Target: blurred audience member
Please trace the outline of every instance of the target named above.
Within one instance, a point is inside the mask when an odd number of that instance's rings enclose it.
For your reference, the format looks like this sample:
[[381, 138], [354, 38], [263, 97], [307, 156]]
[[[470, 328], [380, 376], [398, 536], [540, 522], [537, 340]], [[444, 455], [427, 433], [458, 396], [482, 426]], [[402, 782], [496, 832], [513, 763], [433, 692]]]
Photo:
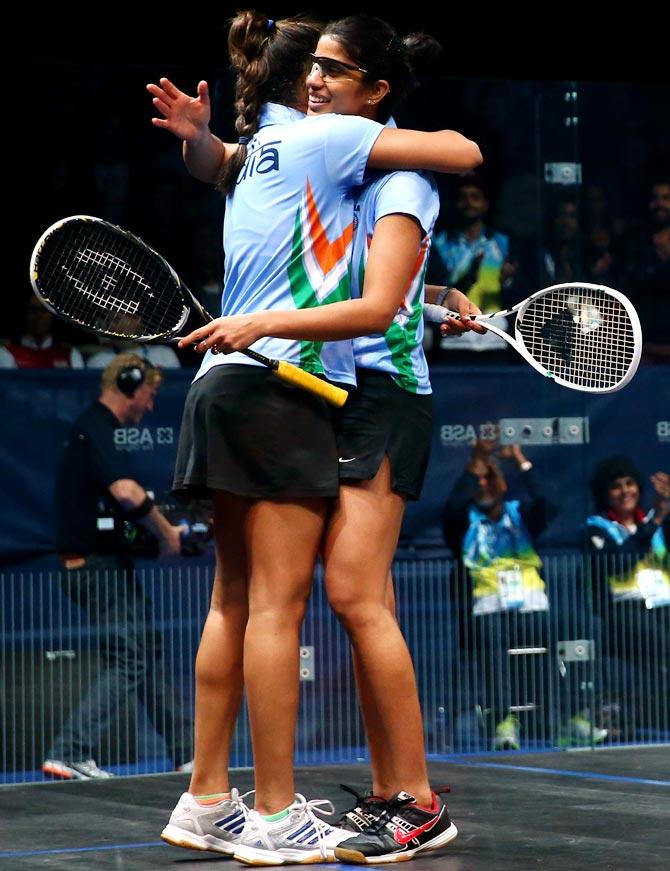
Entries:
[[611, 251], [623, 234], [624, 228], [623, 220], [614, 212], [614, 208], [610, 203], [605, 189], [602, 185], [595, 183], [590, 183], [583, 188], [582, 199], [582, 213], [583, 233], [595, 249], [603, 251]]
[[594, 610], [600, 623], [604, 650], [606, 705], [610, 712], [616, 710], [620, 717], [612, 730], [628, 739], [640, 738], [645, 727], [645, 712], [649, 705], [666, 705], [660, 722], [667, 722], [670, 693], [670, 666], [667, 653], [667, 644], [670, 637], [670, 572], [668, 562], [668, 544], [670, 540], [670, 474], [658, 471], [649, 478], [654, 491], [654, 506], [646, 511], [640, 505], [645, 479], [628, 456], [612, 456], [600, 462], [590, 483], [597, 513], [587, 518], [588, 548], [591, 554], [592, 593]]
[[449, 230], [443, 230], [435, 235], [431, 257], [431, 269], [434, 273], [435, 283], [456, 287], [468, 295], [469, 299], [485, 312], [497, 311], [500, 307], [501, 272], [509, 247], [509, 237], [492, 229], [485, 223], [491, 206], [481, 179], [473, 173], [460, 177], [456, 190], [454, 204], [455, 216], [454, 227]]
[[223, 266], [220, 252], [221, 246], [214, 222], [209, 220], [195, 224], [188, 235], [191, 249], [191, 262], [189, 271], [193, 278], [189, 285], [195, 296], [207, 311], [214, 317], [219, 317], [221, 313], [221, 304], [223, 289]]
[[[451, 286], [460, 290], [486, 314], [502, 309], [502, 286], [515, 270], [508, 259], [510, 244], [509, 237], [492, 229], [487, 223], [490, 203], [481, 178], [474, 173], [459, 177], [455, 193], [453, 227], [434, 234], [427, 280], [430, 284]], [[450, 338], [440, 341], [440, 348], [449, 351], [507, 351], [503, 340], [491, 333], [470, 332], [460, 336], [457, 342]], [[505, 329], [506, 319], [502, 318], [495, 324]]]
[[[175, 351], [169, 345], [140, 343], [133, 339], [112, 339], [104, 337], [100, 339], [100, 343], [103, 347], [89, 357], [86, 362], [87, 368], [98, 369], [104, 369], [119, 353], [133, 353], [153, 366], [163, 369], [171, 369], [180, 368], [181, 364]], [[146, 334], [147, 330], [143, 326], [137, 315], [132, 315], [124, 313], [116, 318], [115, 329], [124, 334], [139, 335]]]
[[622, 290], [631, 296], [640, 316], [644, 343], [644, 359], [648, 362], [670, 364], [670, 180], [659, 180], [651, 183], [646, 218], [642, 225], [632, 230], [624, 241], [623, 249], [624, 271]]
[[[515, 691], [525, 697], [513, 699], [509, 649], [548, 647], [549, 603], [540, 570], [542, 563], [534, 544], [556, 513], [556, 509], [539, 490], [532, 471], [533, 467], [518, 445], [508, 445], [498, 449], [495, 441], [477, 440], [468, 465], [453, 487], [444, 507], [443, 526], [445, 542], [462, 561], [462, 570], [450, 588], [460, 625], [460, 650], [467, 658], [465, 665], [469, 683], [455, 704], [466, 717], [473, 709], [493, 712], [495, 724], [493, 749], [518, 749], [520, 745], [520, 723], [512, 705], [527, 702], [530, 696], [540, 709], [548, 706], [550, 674], [525, 662], [522, 687], [515, 679]], [[497, 459], [513, 461], [517, 467], [523, 492], [520, 498], [509, 499], [507, 481]]]
[[117, 224], [125, 224], [127, 206], [130, 190], [130, 172], [128, 132], [124, 120], [120, 114], [109, 111], [100, 119], [101, 126], [97, 133], [94, 148], [95, 158], [92, 168], [97, 201], [96, 215]]
[[613, 267], [613, 256], [611, 250], [612, 236], [603, 223], [592, 225], [590, 217], [594, 209], [600, 210], [595, 193], [588, 199], [587, 216], [581, 223], [576, 193], [570, 191], [562, 191], [550, 206], [547, 218], [543, 256], [543, 286], [572, 282], [607, 283], [612, 281]]
[[83, 368], [84, 362], [80, 352], [72, 346], [56, 341], [52, 334], [52, 315], [39, 300], [36, 296], [31, 294], [27, 301], [24, 319], [24, 334], [16, 341], [11, 341], [0, 348], [0, 368]]

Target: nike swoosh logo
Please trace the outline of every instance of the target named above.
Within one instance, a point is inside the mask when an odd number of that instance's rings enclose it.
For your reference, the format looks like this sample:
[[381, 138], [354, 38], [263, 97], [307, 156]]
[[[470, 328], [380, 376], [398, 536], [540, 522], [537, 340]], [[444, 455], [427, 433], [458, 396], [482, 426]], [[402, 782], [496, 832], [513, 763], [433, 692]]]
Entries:
[[345, 459], [344, 459], [340, 457], [338, 461], [341, 463], [348, 463], [353, 461], [357, 459], [356, 457]]
[[394, 836], [395, 841], [402, 846], [408, 843], [408, 842], [434, 827], [440, 818], [439, 813], [435, 817], [423, 825], [415, 829], [408, 833], [404, 833], [398, 827], [395, 831]]

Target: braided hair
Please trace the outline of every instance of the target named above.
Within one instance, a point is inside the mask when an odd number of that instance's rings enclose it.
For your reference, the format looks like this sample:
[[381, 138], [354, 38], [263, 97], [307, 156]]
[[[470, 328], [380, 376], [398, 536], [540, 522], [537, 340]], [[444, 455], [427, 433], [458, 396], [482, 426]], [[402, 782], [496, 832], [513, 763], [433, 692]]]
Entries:
[[320, 27], [314, 22], [301, 16], [274, 21], [255, 11], [249, 10], [239, 13], [232, 19], [228, 39], [229, 54], [232, 66], [237, 72], [234, 107], [236, 116], [235, 125], [240, 141], [236, 154], [224, 166], [217, 182], [217, 188], [225, 195], [231, 191], [247, 156], [247, 143], [257, 130], [262, 105], [269, 101], [291, 106], [299, 102], [305, 87], [304, 79], [308, 70], [308, 54], [313, 52], [320, 35]]

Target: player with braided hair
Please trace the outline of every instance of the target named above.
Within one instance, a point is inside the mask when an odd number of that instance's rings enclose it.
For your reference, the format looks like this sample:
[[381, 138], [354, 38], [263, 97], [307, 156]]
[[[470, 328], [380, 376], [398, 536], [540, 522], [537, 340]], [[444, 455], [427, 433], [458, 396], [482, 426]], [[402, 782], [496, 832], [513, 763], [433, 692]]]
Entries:
[[[239, 858], [259, 864], [314, 861], [331, 856], [336, 843], [350, 834], [317, 821], [309, 804], [295, 796], [292, 763], [298, 695], [298, 640], [327, 512], [327, 499], [338, 495], [337, 451], [331, 419], [321, 399], [306, 395], [298, 397], [240, 354], [216, 355], [218, 320], [185, 338], [207, 352], [187, 399], [175, 475], [176, 487], [209, 488], [213, 494], [217, 552], [217, 577], [196, 666], [196, 757], [190, 792], [182, 798], [163, 836], [172, 843], [234, 852], [239, 831], [214, 825], [215, 819], [236, 818], [236, 807], [228, 807], [227, 751], [245, 677], [257, 779], [254, 830], [261, 830], [262, 849], [243, 833], [240, 841], [252, 851]], [[225, 225], [226, 277], [222, 315], [244, 318], [304, 309], [315, 317], [312, 332], [322, 331], [332, 305], [349, 297], [349, 254], [353, 230], [353, 189], [362, 182], [367, 168], [412, 166], [462, 172], [481, 162], [478, 146], [452, 130], [433, 133], [393, 130], [360, 116], [304, 118], [309, 53], [315, 50], [319, 29], [302, 18], [273, 22], [255, 12], [243, 12], [234, 18], [229, 35], [230, 54], [238, 73], [238, 145], [226, 145], [210, 133], [207, 86], [200, 82], [197, 99], [190, 99], [166, 80], [149, 88], [163, 117], [153, 121], [184, 139], [184, 156], [190, 172], [228, 192]], [[294, 338], [301, 332], [279, 328], [270, 332], [286, 338], [262, 338], [253, 346], [260, 352], [299, 363], [308, 370], [342, 383], [355, 383], [351, 345]], [[296, 844], [291, 835], [307, 826], [315, 835]], [[351, 335], [337, 325], [325, 339]], [[226, 753], [209, 754], [219, 744]], [[290, 78], [301, 62], [301, 76]]]

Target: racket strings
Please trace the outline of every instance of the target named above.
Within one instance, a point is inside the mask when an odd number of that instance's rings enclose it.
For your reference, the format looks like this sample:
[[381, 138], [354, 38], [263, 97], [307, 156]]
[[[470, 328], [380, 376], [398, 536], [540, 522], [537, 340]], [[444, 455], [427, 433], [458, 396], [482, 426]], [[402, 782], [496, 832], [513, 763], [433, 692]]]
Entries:
[[616, 298], [597, 288], [574, 287], [557, 290], [533, 300], [517, 319], [516, 330], [528, 351], [549, 373], [570, 383], [592, 389], [612, 388], [623, 380], [633, 362], [635, 354], [635, 340], [632, 322], [624, 305]]
[[185, 308], [182, 296], [171, 272], [162, 259], [122, 232], [96, 221], [74, 220], [64, 222], [44, 240], [37, 263], [37, 282], [41, 295], [54, 309], [90, 329], [128, 338], [151, 338], [169, 334], [181, 323]]

